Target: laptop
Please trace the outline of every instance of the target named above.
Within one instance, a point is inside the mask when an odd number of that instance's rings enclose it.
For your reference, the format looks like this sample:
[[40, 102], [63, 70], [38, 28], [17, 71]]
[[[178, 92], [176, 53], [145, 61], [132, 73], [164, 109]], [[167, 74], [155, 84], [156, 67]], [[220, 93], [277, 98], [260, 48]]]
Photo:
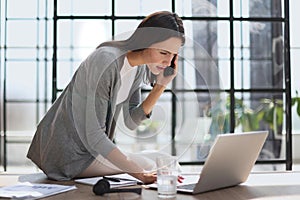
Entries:
[[210, 150], [209, 154], [204, 164], [197, 183], [189, 184], [188, 185], [180, 184], [177, 187], [177, 191], [185, 193], [196, 194], [233, 186], [237, 185], [246, 181], [257, 159], [266, 139], [268, 135], [268, 131], [257, 131], [253, 132], [248, 132], [229, 134], [221, 134], [217, 136], [213, 145]]

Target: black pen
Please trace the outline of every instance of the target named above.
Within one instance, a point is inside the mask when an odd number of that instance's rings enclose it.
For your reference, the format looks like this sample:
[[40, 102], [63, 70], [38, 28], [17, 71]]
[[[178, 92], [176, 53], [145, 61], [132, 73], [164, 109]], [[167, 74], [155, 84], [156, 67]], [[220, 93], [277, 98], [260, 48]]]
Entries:
[[116, 178], [103, 176], [103, 179], [105, 179], [109, 181], [116, 182], [120, 182], [120, 179]]

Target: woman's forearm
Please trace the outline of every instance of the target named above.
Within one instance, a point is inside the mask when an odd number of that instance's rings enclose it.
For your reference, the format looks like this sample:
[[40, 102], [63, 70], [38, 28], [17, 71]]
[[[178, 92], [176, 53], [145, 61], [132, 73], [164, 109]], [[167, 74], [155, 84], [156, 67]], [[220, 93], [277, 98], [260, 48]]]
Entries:
[[155, 84], [153, 88], [145, 100], [143, 101], [142, 106], [144, 111], [146, 115], [150, 114], [154, 106], [163, 92], [164, 92], [165, 88], [165, 86], [157, 84]]
[[145, 173], [143, 169], [137, 164], [133, 161], [131, 160], [117, 148], [115, 148], [108, 154], [107, 159], [113, 164], [120, 169], [125, 173], [127, 173], [132, 176], [140, 180], [145, 183], [153, 183], [156, 179], [156, 175], [147, 173]]
[[108, 154], [107, 158], [110, 162], [120, 169], [126, 173], [142, 173], [143, 171], [143, 169], [134, 162], [131, 160], [123, 153], [117, 148], [115, 148]]

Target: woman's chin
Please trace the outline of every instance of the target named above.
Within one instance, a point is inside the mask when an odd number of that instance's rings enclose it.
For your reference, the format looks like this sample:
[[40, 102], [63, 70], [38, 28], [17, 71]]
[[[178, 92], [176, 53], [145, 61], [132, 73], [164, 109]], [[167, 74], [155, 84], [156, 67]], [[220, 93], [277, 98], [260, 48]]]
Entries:
[[157, 76], [157, 74], [158, 76], [161, 72], [157, 70], [153, 71], [155, 70], [152, 70], [151, 73]]

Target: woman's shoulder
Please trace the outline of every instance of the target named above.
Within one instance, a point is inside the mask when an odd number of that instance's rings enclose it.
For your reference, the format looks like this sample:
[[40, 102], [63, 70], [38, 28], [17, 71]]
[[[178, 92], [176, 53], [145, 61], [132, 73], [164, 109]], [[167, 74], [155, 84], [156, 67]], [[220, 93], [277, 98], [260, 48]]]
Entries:
[[114, 58], [119, 58], [121, 56], [127, 54], [125, 53], [128, 53], [120, 48], [115, 47], [111, 46], [104, 46], [97, 48], [95, 51], [96, 54], [100, 54], [113, 57]]
[[115, 61], [120, 62], [122, 63], [126, 54], [126, 51], [123, 50], [115, 47], [108, 46], [104, 46], [96, 49], [87, 57], [86, 62], [91, 62], [95, 61], [98, 63], [103, 63], [101, 64], [107, 63], [109, 64], [115, 62]]

